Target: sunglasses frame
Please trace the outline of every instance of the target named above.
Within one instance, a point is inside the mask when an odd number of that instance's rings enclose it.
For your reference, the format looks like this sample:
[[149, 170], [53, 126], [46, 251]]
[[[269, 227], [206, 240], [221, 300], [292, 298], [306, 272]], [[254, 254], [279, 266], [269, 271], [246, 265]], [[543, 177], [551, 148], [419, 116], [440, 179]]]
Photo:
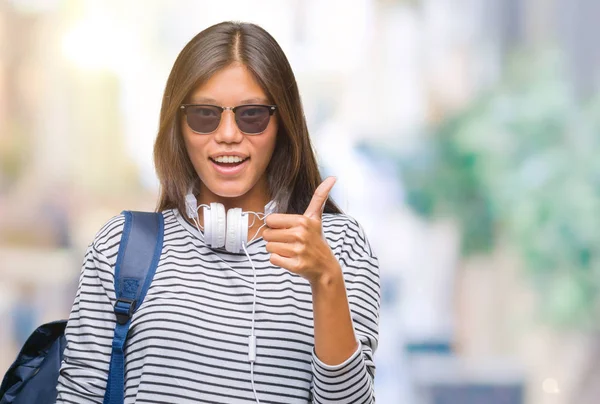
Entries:
[[[180, 108], [186, 116], [186, 123], [194, 133], [205, 135], [213, 133], [219, 128], [222, 119], [222, 115], [225, 110], [231, 110], [234, 115], [234, 120], [239, 130], [246, 135], [252, 136], [253, 135], [258, 135], [264, 132], [266, 128], [261, 132], [253, 133], [244, 132], [239, 126], [236, 118], [235, 120], [235, 114], [236, 110], [242, 107], [269, 107], [269, 120], [274, 113], [277, 109], [277, 105], [261, 104], [244, 104], [233, 107], [226, 107], [217, 105], [209, 104], [181, 104]], [[221, 110], [217, 127], [213, 131], [209, 132], [199, 132], [193, 129], [189, 124], [187, 120], [187, 107], [203, 107], [213, 107]], [[268, 128], [268, 122], [267, 125]]]

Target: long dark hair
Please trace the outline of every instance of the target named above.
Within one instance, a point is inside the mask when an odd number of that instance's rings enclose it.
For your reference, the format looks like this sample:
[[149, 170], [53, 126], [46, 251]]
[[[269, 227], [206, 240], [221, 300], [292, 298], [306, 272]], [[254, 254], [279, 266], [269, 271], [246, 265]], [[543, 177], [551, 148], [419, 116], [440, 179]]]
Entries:
[[[267, 170], [270, 197], [276, 201], [281, 213], [302, 214], [306, 210], [315, 190], [322, 180], [311, 143], [296, 80], [285, 54], [272, 36], [258, 25], [248, 23], [224, 22], [212, 26], [197, 34], [183, 49], [176, 59], [167, 82], [162, 103], [158, 133], [154, 147], [154, 163], [160, 183], [160, 192], [157, 210], [176, 208], [185, 213], [184, 196], [190, 186], [200, 181], [188, 156], [180, 128], [180, 105], [186, 102], [192, 91], [210, 78], [213, 74], [235, 62], [243, 64], [253, 75], [266, 94], [277, 107], [279, 126], [275, 149]], [[340, 208], [329, 198], [324, 208], [326, 213], [341, 213]]]

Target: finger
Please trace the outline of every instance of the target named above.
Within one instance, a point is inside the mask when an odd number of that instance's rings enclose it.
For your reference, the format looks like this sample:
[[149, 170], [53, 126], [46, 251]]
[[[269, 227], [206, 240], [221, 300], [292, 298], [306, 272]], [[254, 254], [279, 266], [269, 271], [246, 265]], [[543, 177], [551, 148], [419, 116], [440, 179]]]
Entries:
[[293, 257], [297, 255], [297, 251], [295, 250], [296, 246], [294, 244], [278, 242], [266, 242], [266, 251], [272, 254], [276, 254], [280, 256], [289, 258]]
[[304, 214], [306, 216], [313, 218], [321, 218], [325, 204], [329, 196], [329, 194], [334, 185], [336, 181], [336, 177], [327, 177], [317, 188], [309, 205]]
[[268, 228], [263, 230], [262, 237], [267, 242], [276, 242], [291, 243], [300, 241], [302, 239], [299, 236], [297, 231], [292, 229], [278, 229]]
[[298, 262], [297, 258], [284, 257], [273, 252], [270, 257], [270, 262], [274, 265], [295, 273], [298, 269]]
[[274, 229], [284, 229], [291, 228], [296, 226], [303, 220], [302, 215], [286, 214], [272, 214], [266, 217], [265, 222], [269, 228]]

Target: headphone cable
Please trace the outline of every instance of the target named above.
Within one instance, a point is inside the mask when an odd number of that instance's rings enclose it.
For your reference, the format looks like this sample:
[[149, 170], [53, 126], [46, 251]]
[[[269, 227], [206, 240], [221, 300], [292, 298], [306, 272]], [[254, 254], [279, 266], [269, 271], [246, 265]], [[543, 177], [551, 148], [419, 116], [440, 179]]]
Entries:
[[251, 258], [246, 248], [245, 243], [242, 243], [242, 247], [252, 267], [253, 273], [253, 294], [252, 313], [251, 330], [251, 334], [249, 337], [249, 356], [251, 375], [251, 383], [255, 399], [258, 404], [260, 404], [255, 386], [254, 379], [254, 364], [256, 360], [256, 342], [257, 340], [255, 334], [255, 312], [256, 304], [257, 282], [256, 270]]

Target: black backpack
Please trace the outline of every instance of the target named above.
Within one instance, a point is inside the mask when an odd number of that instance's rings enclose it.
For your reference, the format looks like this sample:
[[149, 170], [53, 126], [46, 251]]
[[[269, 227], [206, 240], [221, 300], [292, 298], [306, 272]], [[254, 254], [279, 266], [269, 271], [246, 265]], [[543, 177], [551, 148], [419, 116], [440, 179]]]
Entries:
[[[142, 303], [153, 278], [162, 249], [164, 224], [162, 213], [153, 213], [124, 211], [125, 221], [115, 268], [115, 289], [117, 300], [114, 307], [116, 319], [113, 347], [104, 404], [122, 404], [124, 393], [124, 347], [133, 313]], [[67, 321], [63, 320], [42, 325], [29, 337], [18, 355], [16, 360], [10, 367], [4, 377], [0, 386], [0, 404], [54, 404], [57, 397], [57, 384], [66, 341], [64, 334]]]

